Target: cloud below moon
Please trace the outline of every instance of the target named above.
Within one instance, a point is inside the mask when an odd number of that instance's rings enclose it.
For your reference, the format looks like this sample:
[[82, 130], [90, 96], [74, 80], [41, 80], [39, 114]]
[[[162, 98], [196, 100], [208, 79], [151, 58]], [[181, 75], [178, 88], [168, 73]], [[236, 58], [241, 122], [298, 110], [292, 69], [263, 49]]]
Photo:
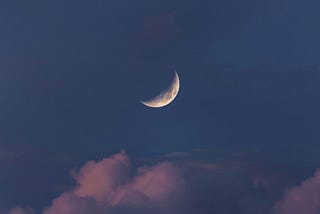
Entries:
[[48, 207], [44, 210], [43, 214], [84, 214], [125, 213], [121, 210], [128, 209], [132, 213], [138, 212], [155, 213], [171, 213], [176, 212], [176, 198], [184, 188], [185, 182], [175, 165], [169, 162], [163, 162], [151, 167], [145, 167], [139, 168], [136, 175], [132, 177], [132, 163], [124, 151], [98, 162], [92, 161], [87, 162], [79, 171], [75, 172], [73, 176], [78, 184], [70, 191], [64, 192], [57, 198], [52, 201], [52, 205]]
[[[144, 163], [158, 163], [136, 168], [124, 150], [116, 154], [98, 161], [89, 161], [77, 170], [72, 170], [71, 174], [75, 182], [74, 186], [64, 191], [57, 197], [51, 201], [50, 205], [42, 210], [41, 214], [122, 214], [126, 213], [137, 214], [153, 213], [157, 214], [172, 213], [208, 213], [208, 209], [214, 213], [232, 213], [251, 214], [259, 213], [264, 214], [295, 214], [304, 211], [309, 214], [319, 213], [319, 204], [317, 200], [319, 193], [319, 172], [296, 187], [289, 188], [280, 201], [278, 196], [274, 198], [274, 193], [285, 188], [279, 186], [279, 182], [286, 179], [286, 175], [279, 174], [274, 171], [269, 171], [258, 163], [239, 159], [210, 162], [193, 159], [191, 153], [173, 153], [173, 155], [166, 155], [161, 159], [150, 160]], [[37, 214], [33, 209], [26, 207], [17, 207], [5, 212], [0, 212], [0, 214]], [[180, 157], [179, 161], [171, 162], [177, 158], [176, 154]], [[227, 198], [224, 192], [228, 192]], [[172, 161], [163, 161], [168, 159]]]
[[319, 199], [320, 191], [320, 172], [318, 169], [313, 177], [304, 180], [300, 185], [291, 188], [286, 191], [282, 199], [275, 205], [273, 214], [302, 214], [300, 213], [316, 214], [320, 213], [320, 203]]

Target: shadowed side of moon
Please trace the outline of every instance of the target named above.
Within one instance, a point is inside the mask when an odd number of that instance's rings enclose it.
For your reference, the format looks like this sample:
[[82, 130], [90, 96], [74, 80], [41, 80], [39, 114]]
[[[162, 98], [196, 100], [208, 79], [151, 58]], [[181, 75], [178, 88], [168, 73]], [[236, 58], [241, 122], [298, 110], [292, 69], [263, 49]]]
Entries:
[[175, 72], [175, 75], [171, 85], [165, 90], [160, 93], [160, 94], [149, 100], [145, 101], [141, 101], [141, 103], [149, 107], [158, 108], [163, 107], [171, 103], [176, 97], [179, 91], [180, 85], [180, 81], [177, 72]]

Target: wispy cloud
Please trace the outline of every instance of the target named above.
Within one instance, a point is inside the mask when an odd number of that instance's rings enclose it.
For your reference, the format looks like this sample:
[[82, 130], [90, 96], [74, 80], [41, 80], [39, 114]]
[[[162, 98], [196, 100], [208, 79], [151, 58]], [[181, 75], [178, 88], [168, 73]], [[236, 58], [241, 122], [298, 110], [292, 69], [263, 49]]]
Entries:
[[35, 212], [32, 208], [26, 207], [14, 207], [16, 208], [11, 208], [13, 209], [9, 210], [8, 214], [35, 214]]

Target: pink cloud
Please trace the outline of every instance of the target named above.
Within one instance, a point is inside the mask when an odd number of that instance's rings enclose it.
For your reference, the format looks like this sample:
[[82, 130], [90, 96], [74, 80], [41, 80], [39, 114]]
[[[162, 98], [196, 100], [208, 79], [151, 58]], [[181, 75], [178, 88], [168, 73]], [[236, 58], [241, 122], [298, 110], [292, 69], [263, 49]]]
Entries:
[[7, 213], [10, 214], [35, 214], [35, 211], [33, 209], [26, 207], [28, 208], [17, 207], [12, 209]]
[[183, 179], [180, 174], [178, 169], [170, 162], [164, 162], [152, 167], [145, 167], [138, 169], [139, 173], [131, 182], [126, 185], [119, 188], [116, 192], [115, 196], [112, 200], [112, 204], [118, 204], [126, 200], [128, 195], [133, 192], [137, 193], [145, 199], [145, 201], [160, 202], [167, 200], [174, 195], [179, 192], [183, 189], [185, 184]]
[[52, 205], [51, 207], [44, 210], [43, 214], [96, 214], [97, 212], [97, 207], [96, 202], [93, 198], [85, 197], [79, 197], [72, 193], [63, 193], [63, 194], [54, 200], [53, 199]]
[[318, 170], [313, 177], [306, 180], [300, 185], [292, 188], [287, 191], [284, 195], [281, 201], [280, 201], [275, 205], [273, 213], [276, 214], [300, 214], [304, 213], [309, 214], [319, 214], [320, 212], [320, 171]]
[[111, 199], [117, 190], [118, 187], [125, 184], [129, 181], [129, 175], [131, 168], [131, 162], [125, 152], [121, 151], [120, 153], [112, 156], [113, 157], [103, 159], [103, 160], [98, 162], [92, 161], [87, 162], [74, 176], [78, 184], [74, 191], [74, 194], [81, 197], [93, 197], [99, 202], [107, 201]]
[[125, 152], [121, 151], [120, 153], [104, 159], [98, 162], [92, 161], [87, 162], [78, 172], [73, 172], [73, 176], [78, 184], [70, 191], [62, 193], [59, 197], [53, 200], [52, 205], [44, 210], [43, 214], [92, 214], [111, 213], [120, 207], [132, 207], [141, 209], [153, 207], [161, 208], [166, 204], [172, 204], [172, 201], [185, 189], [185, 183], [179, 170], [175, 165], [169, 162], [164, 162], [151, 167], [145, 167], [139, 168], [136, 175], [132, 177], [133, 168], [130, 160]]

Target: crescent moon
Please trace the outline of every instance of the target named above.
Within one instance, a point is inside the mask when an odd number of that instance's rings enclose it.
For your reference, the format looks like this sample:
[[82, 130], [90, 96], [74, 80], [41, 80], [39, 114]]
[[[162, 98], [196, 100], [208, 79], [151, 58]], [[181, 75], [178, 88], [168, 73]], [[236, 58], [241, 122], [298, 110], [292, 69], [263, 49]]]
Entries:
[[180, 81], [177, 72], [175, 72], [174, 78], [171, 84], [167, 89], [163, 91], [158, 95], [146, 101], [141, 101], [141, 103], [149, 107], [158, 108], [163, 107], [171, 103], [176, 97], [179, 91], [180, 85]]

